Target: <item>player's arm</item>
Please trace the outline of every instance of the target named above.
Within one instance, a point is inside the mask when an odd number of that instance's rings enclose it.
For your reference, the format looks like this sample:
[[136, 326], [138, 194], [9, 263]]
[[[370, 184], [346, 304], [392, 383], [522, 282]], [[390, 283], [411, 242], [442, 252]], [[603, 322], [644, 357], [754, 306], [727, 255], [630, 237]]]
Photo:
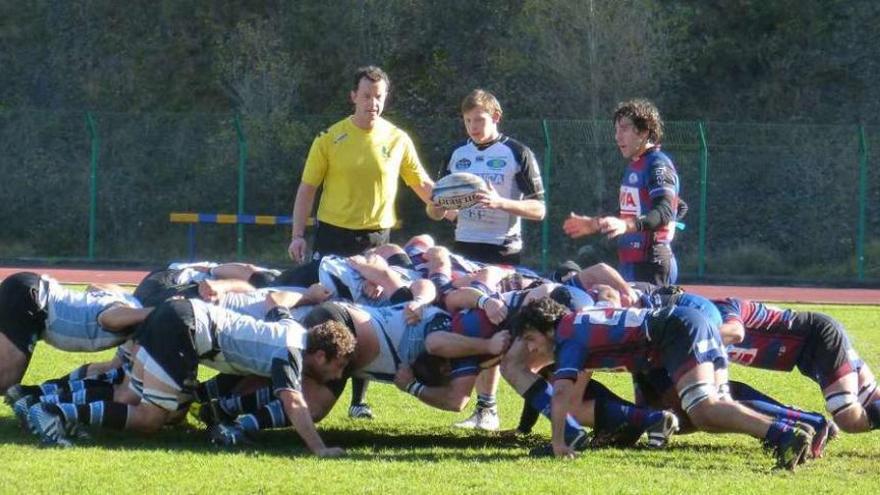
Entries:
[[446, 385], [441, 387], [428, 387], [416, 380], [410, 367], [403, 365], [395, 376], [394, 383], [399, 389], [412, 395], [424, 403], [436, 408], [448, 411], [458, 412], [463, 411], [468, 402], [476, 380], [476, 375], [461, 376], [453, 379]]
[[327, 447], [318, 433], [307, 405], [302, 393], [297, 391], [288, 389], [279, 391], [277, 395], [283, 406], [286, 415], [296, 431], [303, 440], [312, 453], [321, 457], [332, 457], [343, 455], [344, 451], [340, 448], [334, 447]]
[[479, 355], [498, 355], [504, 352], [509, 345], [511, 340], [510, 333], [506, 330], [497, 332], [490, 338], [472, 337], [446, 331], [436, 331], [429, 334], [425, 341], [426, 351], [430, 354], [451, 359]]
[[333, 457], [344, 455], [344, 451], [339, 448], [326, 446], [318, 433], [302, 391], [302, 357], [299, 351], [292, 352], [288, 351], [285, 359], [279, 356], [272, 357], [271, 369], [273, 386], [276, 396], [281, 402], [286, 415], [291, 424], [299, 435], [314, 454], [323, 457]]
[[104, 329], [111, 332], [116, 332], [124, 330], [140, 323], [145, 320], [154, 308], [136, 308], [119, 304], [111, 307], [101, 312], [97, 319], [99, 325]]
[[744, 340], [745, 333], [743, 324], [740, 321], [733, 319], [725, 321], [719, 328], [719, 331], [724, 345], [739, 344]]
[[601, 231], [609, 237], [615, 237], [625, 233], [643, 231], [653, 231], [668, 224], [676, 218], [677, 208], [672, 207], [677, 197], [678, 176], [671, 164], [663, 162], [656, 162], [652, 168], [648, 181], [649, 194], [651, 199], [651, 209], [646, 215], [634, 217], [605, 217], [599, 220]]
[[634, 290], [616, 269], [604, 263], [598, 263], [584, 269], [577, 274], [579, 280], [583, 287], [591, 287], [592, 285], [601, 284], [607, 285], [617, 290], [621, 296], [621, 302], [626, 306], [634, 305], [638, 298]]
[[575, 392], [574, 381], [569, 379], [558, 379], [553, 382], [554, 390], [551, 405], [552, 443], [554, 455], [558, 457], [573, 458], [575, 455], [574, 451], [566, 444], [564, 437], [566, 417], [569, 413], [569, 406], [572, 402], [573, 397]]

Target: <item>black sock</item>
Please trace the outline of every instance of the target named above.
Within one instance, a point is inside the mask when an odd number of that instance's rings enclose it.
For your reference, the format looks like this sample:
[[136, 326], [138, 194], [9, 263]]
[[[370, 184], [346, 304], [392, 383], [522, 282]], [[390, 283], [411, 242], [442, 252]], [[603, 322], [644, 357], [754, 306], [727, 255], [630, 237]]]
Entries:
[[522, 433], [530, 433], [540, 416], [540, 412], [529, 404], [528, 401], [524, 401], [520, 419], [517, 430]]
[[354, 406], [364, 404], [365, 400], [365, 397], [369, 381], [367, 380], [356, 378], [352, 378], [352, 394], [351, 405]]
[[108, 429], [121, 430], [125, 429], [130, 406], [120, 403], [108, 401], [98, 401], [76, 406], [77, 412], [80, 418], [80, 423], [100, 426]]

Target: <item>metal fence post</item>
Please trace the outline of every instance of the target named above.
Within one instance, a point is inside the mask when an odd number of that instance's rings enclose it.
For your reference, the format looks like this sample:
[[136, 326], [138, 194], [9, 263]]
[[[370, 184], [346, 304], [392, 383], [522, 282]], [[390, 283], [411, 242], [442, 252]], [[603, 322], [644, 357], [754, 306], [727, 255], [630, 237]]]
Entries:
[[[544, 205], [551, 205], [551, 181], [552, 145], [548, 123], [546, 119], [542, 119], [542, 125], [545, 141], [545, 149], [543, 173], [544, 193]], [[542, 222], [541, 241], [541, 271], [546, 273], [549, 244], [549, 211], [546, 211]]]
[[100, 149], [100, 137], [98, 133], [96, 123], [91, 112], [86, 112], [85, 116], [86, 124], [90, 137], [91, 149], [90, 164], [89, 187], [89, 210], [88, 255], [88, 260], [94, 260], [95, 256], [96, 230], [97, 184], [97, 172]]
[[864, 269], [865, 261], [865, 246], [867, 199], [867, 177], [868, 155], [868, 144], [865, 129], [863, 125], [859, 125], [858, 129], [859, 133], [859, 151], [860, 155], [859, 174], [859, 196], [858, 203], [859, 207], [858, 218], [856, 250], [856, 263], [857, 279], [863, 282], [865, 275]]
[[[248, 153], [248, 143], [241, 124], [240, 117], [237, 113], [234, 118], [234, 123], [237, 135], [238, 141], [239, 158], [238, 163], [238, 199], [237, 212], [239, 216], [245, 214], [245, 178]], [[243, 259], [244, 255], [244, 224], [239, 222], [237, 225], [237, 259]]]
[[698, 278], [703, 279], [705, 272], [706, 244], [707, 208], [708, 174], [709, 157], [708, 150], [708, 146], [705, 129], [703, 122], [699, 120], [698, 128], [700, 143], [700, 204], [699, 227], [698, 269]]

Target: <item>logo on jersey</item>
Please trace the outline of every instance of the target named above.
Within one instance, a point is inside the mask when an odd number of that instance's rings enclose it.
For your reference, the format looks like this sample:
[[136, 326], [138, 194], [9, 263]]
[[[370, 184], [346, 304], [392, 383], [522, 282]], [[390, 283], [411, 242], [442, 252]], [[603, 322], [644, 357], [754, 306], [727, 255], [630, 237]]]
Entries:
[[622, 186], [620, 190], [619, 203], [620, 213], [639, 214], [641, 211], [639, 189], [635, 187], [626, 186]]
[[337, 144], [341, 142], [347, 138], [347, 133], [342, 133], [333, 140], [333, 145]]
[[391, 157], [391, 152], [387, 147], [383, 145], [381, 151], [382, 156], [386, 159], [390, 159]]
[[485, 164], [491, 169], [500, 169], [506, 167], [506, 161], [501, 158], [490, 158]]
[[475, 158], [476, 163], [477, 162], [480, 163], [484, 161], [485, 160], [484, 156], [480, 155]]
[[471, 162], [470, 160], [466, 158], [462, 158], [455, 163], [454, 168], [457, 170], [463, 170], [467, 169], [471, 166]]
[[504, 174], [496, 173], [490, 173], [488, 174], [475, 174], [482, 178], [485, 181], [494, 185], [500, 185], [504, 183]]
[[732, 362], [738, 363], [747, 366], [751, 365], [754, 361], [757, 354], [757, 349], [753, 348], [742, 348], [731, 346], [727, 348], [729, 360]]
[[629, 183], [634, 184], [638, 182], [638, 175], [635, 173], [631, 173], [629, 176], [628, 181]]

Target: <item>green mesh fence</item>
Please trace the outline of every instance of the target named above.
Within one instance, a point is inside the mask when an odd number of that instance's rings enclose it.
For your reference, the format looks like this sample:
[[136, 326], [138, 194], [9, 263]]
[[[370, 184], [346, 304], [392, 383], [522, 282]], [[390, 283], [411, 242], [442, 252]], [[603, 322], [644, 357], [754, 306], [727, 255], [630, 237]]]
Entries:
[[[92, 113], [93, 133], [84, 112], [7, 111], [0, 113], [0, 135], [7, 151], [0, 158], [4, 207], [0, 212], [0, 258], [73, 258], [160, 262], [187, 257], [187, 226], [169, 223], [170, 212], [235, 213], [289, 215], [307, 152], [315, 135], [340, 116], [301, 117], [291, 120], [275, 115], [237, 117], [232, 114], [156, 114]], [[880, 127], [667, 122], [663, 147], [675, 162], [682, 180], [682, 196], [690, 206], [684, 229], [677, 232], [675, 248], [684, 278], [780, 277], [787, 280], [880, 281], [880, 174], [871, 162], [880, 147]], [[533, 148], [544, 169], [549, 200], [547, 222], [524, 222], [526, 265], [549, 268], [567, 258], [586, 263], [615, 260], [615, 243], [596, 237], [571, 241], [560, 228], [570, 211], [585, 214], [614, 213], [624, 160], [617, 150], [610, 121], [514, 120], [503, 121], [503, 131]], [[216, 225], [196, 226], [198, 257], [229, 260], [239, 258], [285, 264], [289, 227], [242, 226]], [[455, 144], [466, 138], [460, 119], [408, 119], [389, 117], [410, 133], [431, 176], [435, 174]], [[412, 234], [430, 232], [442, 242], [452, 241], [452, 224], [428, 221], [416, 196], [402, 186], [397, 208], [404, 225], [392, 235], [400, 243]], [[97, 167], [95, 195], [90, 194], [90, 166]], [[94, 232], [90, 232], [90, 203], [94, 197]], [[703, 171], [709, 180], [701, 187]]]

